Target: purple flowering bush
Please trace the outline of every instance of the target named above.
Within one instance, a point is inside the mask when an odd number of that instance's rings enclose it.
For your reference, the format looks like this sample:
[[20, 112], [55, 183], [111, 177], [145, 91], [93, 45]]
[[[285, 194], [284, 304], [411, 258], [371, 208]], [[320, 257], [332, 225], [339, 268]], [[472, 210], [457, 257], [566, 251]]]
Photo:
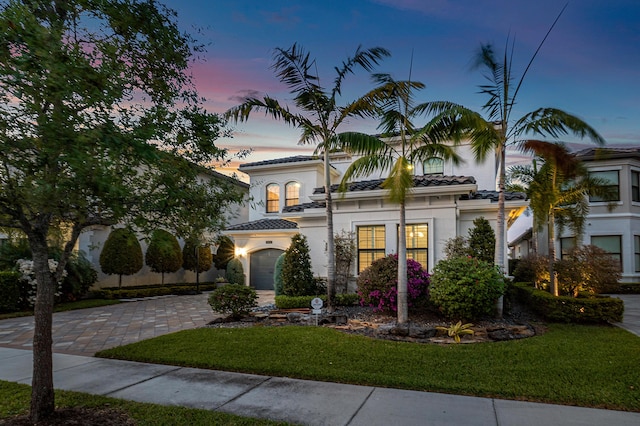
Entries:
[[[370, 306], [376, 311], [382, 311], [393, 312], [397, 311], [397, 291], [398, 259], [397, 255], [390, 255], [373, 262], [371, 266], [361, 272], [357, 280], [358, 292], [361, 306]], [[408, 292], [408, 303], [409, 307], [415, 306], [428, 298], [429, 275], [418, 262], [407, 258]]]

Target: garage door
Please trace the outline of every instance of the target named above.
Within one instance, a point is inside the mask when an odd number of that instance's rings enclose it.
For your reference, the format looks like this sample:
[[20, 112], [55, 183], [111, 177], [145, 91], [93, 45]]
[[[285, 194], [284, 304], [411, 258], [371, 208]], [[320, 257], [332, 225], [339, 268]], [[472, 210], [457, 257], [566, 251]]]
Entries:
[[251, 286], [257, 290], [273, 290], [273, 279], [276, 259], [285, 251], [276, 249], [266, 249], [252, 253], [250, 254], [250, 274]]

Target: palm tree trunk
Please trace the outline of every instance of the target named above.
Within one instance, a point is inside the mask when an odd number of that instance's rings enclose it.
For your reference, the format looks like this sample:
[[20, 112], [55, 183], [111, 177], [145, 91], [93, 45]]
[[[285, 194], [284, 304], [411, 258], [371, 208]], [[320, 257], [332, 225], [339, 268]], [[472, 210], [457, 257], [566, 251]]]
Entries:
[[328, 146], [325, 143], [324, 156], [325, 192], [326, 211], [327, 239], [327, 311], [330, 313], [334, 312], [335, 280], [335, 255], [334, 232], [332, 204], [331, 185], [329, 153]]
[[405, 203], [401, 201], [400, 206], [399, 242], [398, 240], [398, 281], [397, 288], [398, 296], [397, 305], [397, 322], [401, 324], [408, 322], [408, 310], [407, 289], [408, 285], [407, 272], [406, 234], [406, 218]]
[[[495, 258], [495, 263], [503, 274], [505, 270], [504, 248], [505, 250], [505, 193], [504, 195], [506, 169], [505, 165], [506, 157], [506, 147], [504, 143], [500, 151], [500, 164], [498, 182], [498, 210], [496, 224], [497, 229], [496, 236], [496, 242], [494, 258]], [[503, 314], [503, 296], [501, 296], [496, 300], [495, 313], [497, 318], [502, 318]]]
[[559, 295], [557, 281], [554, 268], [554, 264], [556, 259], [555, 246], [555, 215], [552, 208], [549, 215], [548, 226], [548, 260], [548, 266], [550, 285], [550, 291], [552, 295], [557, 296]]

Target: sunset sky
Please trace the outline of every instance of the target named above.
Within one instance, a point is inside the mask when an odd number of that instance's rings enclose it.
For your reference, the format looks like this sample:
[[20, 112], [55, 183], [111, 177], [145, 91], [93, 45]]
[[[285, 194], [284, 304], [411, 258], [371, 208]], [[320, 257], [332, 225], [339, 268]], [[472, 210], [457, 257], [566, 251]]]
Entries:
[[[555, 0], [346, 0], [339, 1], [289, 0], [252, 1], [163, 0], [165, 4], [177, 11], [180, 25], [207, 46], [207, 54], [192, 67], [197, 87], [211, 111], [221, 113], [238, 104], [248, 94], [260, 97], [266, 93], [289, 105], [291, 96], [278, 82], [270, 68], [274, 48], [300, 44], [316, 58], [322, 82], [330, 88], [335, 75], [333, 67], [338, 65], [361, 45], [366, 48], [377, 46], [389, 49], [393, 55], [381, 63], [376, 71], [390, 73], [397, 79], [408, 79], [412, 51], [414, 56], [412, 78], [428, 85], [418, 96], [418, 101], [449, 100], [479, 111], [486, 98], [476, 92], [484, 80], [480, 71], [471, 69], [471, 59], [481, 43], [492, 42], [501, 55], [508, 36], [515, 41], [513, 69], [518, 78], [564, 4]], [[640, 3], [636, 0], [572, 0], [532, 65], [520, 92], [515, 117], [540, 107], [557, 107], [579, 116], [597, 129], [611, 145], [640, 145]], [[256, 112], [247, 123], [234, 124], [234, 137], [219, 140], [218, 144], [234, 150], [250, 148], [254, 151], [245, 161], [254, 161], [312, 152], [313, 146], [297, 146], [299, 131]], [[374, 86], [364, 71], [344, 80], [343, 104], [363, 94]], [[341, 130], [355, 129], [372, 133], [377, 130], [375, 122], [353, 121]]]

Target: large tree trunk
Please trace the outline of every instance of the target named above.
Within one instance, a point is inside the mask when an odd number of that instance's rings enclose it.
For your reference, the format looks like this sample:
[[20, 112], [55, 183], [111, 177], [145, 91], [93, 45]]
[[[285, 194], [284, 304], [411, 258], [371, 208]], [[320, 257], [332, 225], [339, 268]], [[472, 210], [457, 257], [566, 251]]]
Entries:
[[335, 297], [335, 254], [334, 233], [331, 188], [331, 182], [329, 156], [329, 149], [325, 140], [324, 158], [325, 192], [326, 211], [327, 238], [327, 311], [331, 313], [335, 310], [335, 305], [334, 301]]
[[398, 251], [398, 279], [397, 290], [398, 294], [397, 307], [397, 322], [401, 324], [408, 322], [408, 310], [407, 289], [408, 285], [407, 272], [406, 232], [406, 219], [405, 202], [400, 202], [400, 221], [399, 228]]
[[37, 291], [34, 312], [34, 319], [35, 325], [33, 341], [33, 365], [32, 394], [30, 410], [31, 421], [36, 423], [50, 416], [54, 411], [54, 398], [52, 352], [52, 317], [56, 284], [48, 266], [48, 250], [45, 231], [44, 235], [30, 235], [29, 240], [32, 252], [35, 273], [37, 281]]

